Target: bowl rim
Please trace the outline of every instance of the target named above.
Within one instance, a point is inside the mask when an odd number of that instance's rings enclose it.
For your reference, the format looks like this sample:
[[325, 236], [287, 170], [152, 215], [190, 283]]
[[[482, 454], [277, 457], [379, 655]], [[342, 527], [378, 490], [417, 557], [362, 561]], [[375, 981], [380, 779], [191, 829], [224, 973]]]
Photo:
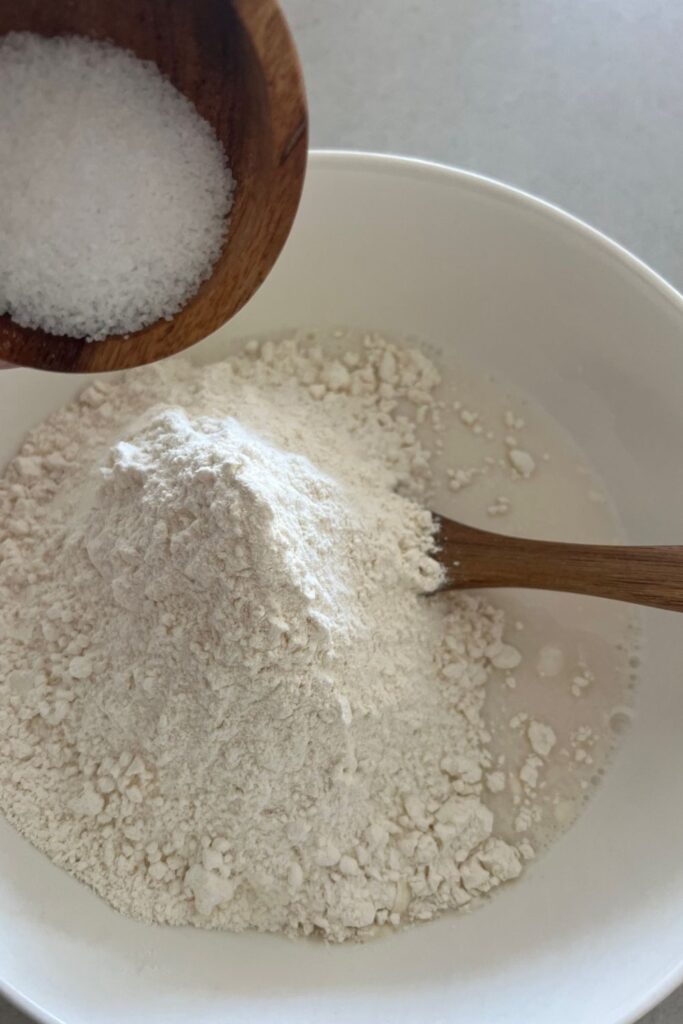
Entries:
[[645, 283], [655, 288], [665, 300], [669, 301], [678, 312], [683, 313], [683, 294], [662, 275], [620, 243], [582, 219], [554, 203], [525, 190], [492, 177], [454, 165], [422, 158], [384, 152], [329, 148], [309, 149], [309, 162], [317, 169], [339, 169], [340, 164], [359, 170], [380, 171], [394, 175], [397, 170], [405, 171], [410, 178], [440, 178], [444, 181], [456, 178], [478, 191], [496, 195], [499, 199], [517, 204], [545, 215], [546, 219], [561, 223], [596, 244], [609, 255], [616, 258]]
[[[679, 314], [683, 325], [683, 295], [660, 274], [626, 248], [598, 229], [553, 203], [517, 187], [474, 171], [422, 158], [370, 151], [333, 149], [310, 149], [308, 153], [309, 171], [348, 170], [378, 172], [393, 176], [400, 172], [409, 178], [465, 184], [476, 191], [494, 195], [499, 199], [542, 215], [548, 220], [584, 237], [622, 265], [645, 285], [655, 290], [663, 301]], [[683, 952], [678, 965], [665, 973], [658, 982], [651, 983], [639, 1001], [604, 1024], [637, 1024], [641, 1017], [657, 1006], [683, 984]], [[40, 1024], [70, 1024], [64, 1018], [58, 1017], [15, 988], [0, 975], [0, 995], [22, 1012]]]

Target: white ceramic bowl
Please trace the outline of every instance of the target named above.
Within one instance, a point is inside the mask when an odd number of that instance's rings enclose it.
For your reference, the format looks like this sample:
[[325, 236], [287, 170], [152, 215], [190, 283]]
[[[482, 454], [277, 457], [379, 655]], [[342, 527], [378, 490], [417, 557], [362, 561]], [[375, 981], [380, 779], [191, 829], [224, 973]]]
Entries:
[[[574, 828], [517, 883], [472, 916], [452, 916], [369, 945], [338, 948], [271, 937], [153, 928], [126, 920], [36, 852], [4, 823], [0, 824], [0, 989], [42, 1020], [78, 1024], [280, 1024], [374, 1024], [378, 1021], [460, 1024], [611, 1024], [633, 1021], [683, 979], [683, 679], [683, 621], [671, 613], [645, 615], [647, 642], [639, 714], [602, 788]], [[228, 328], [203, 343], [205, 350], [220, 351], [232, 335], [296, 325], [343, 323], [413, 333], [458, 348], [541, 400], [591, 454], [617, 502], [632, 541], [683, 541], [683, 299], [656, 275], [601, 235], [550, 206], [478, 176], [411, 160], [325, 152], [311, 158], [302, 206], [291, 239], [265, 286]], [[0, 458], [8, 456], [24, 430], [77, 391], [83, 379], [15, 370], [0, 374]]]

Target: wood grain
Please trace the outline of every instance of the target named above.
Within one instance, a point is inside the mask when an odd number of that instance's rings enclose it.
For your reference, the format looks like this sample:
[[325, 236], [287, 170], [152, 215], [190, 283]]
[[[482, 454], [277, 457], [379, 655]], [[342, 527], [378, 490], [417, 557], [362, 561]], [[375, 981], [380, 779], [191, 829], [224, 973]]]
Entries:
[[683, 612], [683, 546], [656, 546], [646, 547], [587, 545], [540, 541], [511, 537], [477, 529], [437, 516], [439, 553], [437, 557], [447, 569], [447, 580], [442, 589], [509, 587], [549, 590], [596, 596]]
[[212, 275], [172, 321], [160, 321], [126, 338], [114, 336], [96, 344], [19, 327], [6, 315], [0, 318], [0, 359], [19, 365], [66, 372], [98, 372], [147, 364], [182, 350], [210, 334], [238, 311], [262, 283], [282, 249], [295, 217], [303, 184], [307, 153], [307, 110], [301, 69], [288, 28], [275, 0], [0, 0], [0, 35], [12, 30], [28, 30], [50, 36], [69, 33], [110, 41], [133, 51], [140, 58], [153, 60], [213, 126], [226, 151], [237, 184], [228, 239]]

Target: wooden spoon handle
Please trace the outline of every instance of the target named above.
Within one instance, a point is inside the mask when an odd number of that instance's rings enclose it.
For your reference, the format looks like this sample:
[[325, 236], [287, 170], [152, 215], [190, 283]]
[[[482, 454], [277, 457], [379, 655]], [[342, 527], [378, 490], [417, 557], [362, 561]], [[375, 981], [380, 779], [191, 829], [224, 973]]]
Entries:
[[597, 596], [683, 612], [683, 546], [658, 546], [640, 547], [589, 545], [529, 540], [501, 535], [469, 527], [437, 516], [439, 559], [447, 570], [447, 579], [442, 589], [513, 587], [559, 591]]

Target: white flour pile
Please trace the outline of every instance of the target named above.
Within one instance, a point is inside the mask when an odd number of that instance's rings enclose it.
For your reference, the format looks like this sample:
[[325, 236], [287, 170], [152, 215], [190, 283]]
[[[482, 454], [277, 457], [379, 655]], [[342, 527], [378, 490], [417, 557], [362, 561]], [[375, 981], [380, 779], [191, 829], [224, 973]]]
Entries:
[[0, 311], [24, 326], [95, 340], [114, 334], [126, 334], [173, 315], [182, 308], [209, 275], [224, 243], [234, 183], [219, 141], [191, 103], [153, 65], [111, 45], [77, 37], [44, 38], [30, 33], [11, 33], [0, 39]]
[[480, 600], [464, 596], [423, 597], [441, 578], [432, 551], [431, 517], [417, 503], [429, 474], [429, 455], [416, 438], [416, 423], [431, 412], [438, 375], [426, 358], [376, 339], [338, 361], [292, 341], [249, 346], [244, 356], [199, 370], [177, 361], [93, 386], [32, 432], [0, 483], [0, 803], [10, 821], [36, 845], [125, 913], [154, 922], [323, 935], [332, 941], [369, 935], [385, 923], [397, 926], [461, 906], [518, 874], [531, 846], [502, 840], [483, 794], [497, 776], [481, 711], [493, 664], [509, 666], [512, 649], [503, 644], [503, 615]]

